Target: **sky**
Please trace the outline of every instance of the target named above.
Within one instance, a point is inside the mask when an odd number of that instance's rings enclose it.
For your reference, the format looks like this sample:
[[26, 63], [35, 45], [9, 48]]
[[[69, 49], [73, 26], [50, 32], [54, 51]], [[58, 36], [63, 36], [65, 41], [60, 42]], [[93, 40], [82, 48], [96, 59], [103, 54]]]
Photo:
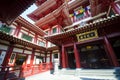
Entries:
[[34, 4], [32, 5], [27, 9], [19, 16], [21, 16], [27, 20], [31, 23], [34, 24], [34, 21], [33, 21], [27, 17], [27, 13], [28, 14], [32, 12], [36, 9], [37, 9], [37, 6]]

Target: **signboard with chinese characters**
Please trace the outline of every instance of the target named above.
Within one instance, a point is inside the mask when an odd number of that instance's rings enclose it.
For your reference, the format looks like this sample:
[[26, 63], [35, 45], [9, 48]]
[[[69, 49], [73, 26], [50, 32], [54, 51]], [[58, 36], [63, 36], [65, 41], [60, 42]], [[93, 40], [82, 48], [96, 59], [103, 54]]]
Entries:
[[78, 40], [78, 42], [87, 40], [95, 38], [99, 37], [98, 36], [97, 30], [93, 30], [91, 31], [79, 34], [76, 35]]

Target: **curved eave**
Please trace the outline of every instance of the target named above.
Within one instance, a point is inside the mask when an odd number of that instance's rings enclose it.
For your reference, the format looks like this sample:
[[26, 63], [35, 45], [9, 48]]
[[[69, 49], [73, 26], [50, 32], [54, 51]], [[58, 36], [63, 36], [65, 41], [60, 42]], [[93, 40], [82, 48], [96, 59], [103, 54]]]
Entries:
[[0, 32], [0, 37], [1, 35], [0, 39], [3, 40], [13, 43], [26, 46], [33, 48], [34, 48], [44, 51], [47, 49], [45, 48], [32, 43], [25, 40], [20, 39], [13, 36], [5, 33], [1, 31]]
[[[38, 16], [44, 14], [44, 12], [45, 12], [51, 8], [52, 7], [56, 5], [57, 5], [57, 0], [49, 0], [45, 2], [39, 6], [38, 7], [36, 10], [29, 14], [27, 16], [33, 20], [36, 21], [38, 18], [35, 17], [40, 17]], [[46, 6], [47, 6], [47, 7], [46, 8]]]
[[7, 24], [10, 25], [15, 19], [17, 17], [31, 5], [36, 1], [34, 0], [0, 0], [0, 21], [2, 21], [2, 22]]
[[[44, 17], [47, 13], [48, 14], [57, 8], [64, 3], [63, 2], [62, 0], [49, 0], [45, 2], [39, 6], [38, 7], [36, 10], [31, 13], [27, 15], [28, 17], [35, 21], [39, 19], [38, 18]], [[47, 6], [47, 7], [46, 8], [46, 6]]]
[[99, 0], [94, 0], [96, 1], [90, 0], [91, 10], [91, 15], [94, 16], [100, 13], [104, 12], [108, 12], [109, 7], [112, 2], [114, 2], [114, 0], [103, 0], [105, 1]]
[[46, 1], [48, 0], [36, 0], [35, 4], [36, 6], [40, 6], [42, 4]]
[[[68, 11], [64, 3], [62, 6], [61, 6], [57, 9], [51, 13], [50, 13], [36, 22], [35, 24], [40, 27], [44, 26], [44, 25], [48, 24], [53, 21], [55, 20], [58, 21], [58, 25], [61, 20], [63, 24], [64, 23], [67, 27], [67, 25], [71, 25], [72, 23], [71, 19], [70, 19]], [[62, 19], [63, 20], [60, 19], [61, 17]]]
[[64, 40], [62, 39], [67, 38], [74, 35], [86, 32], [90, 30], [99, 29], [99, 28], [108, 27], [113, 24], [117, 24], [116, 23], [118, 24], [120, 20], [120, 15], [116, 15], [115, 17], [111, 17], [105, 18], [99, 21], [88, 24], [81, 28], [79, 28], [69, 31], [58, 34], [53, 35], [49, 36], [46, 36], [45, 39], [57, 45], [61, 45], [62, 43], [61, 44], [60, 40]]
[[34, 32], [38, 34], [39, 35], [44, 36], [46, 33], [41, 30], [38, 26], [32, 24], [20, 16], [14, 21], [21, 24], [26, 28], [29, 29]]
[[58, 46], [52, 46], [54, 47], [50, 47], [46, 49], [48, 51], [59, 50]]

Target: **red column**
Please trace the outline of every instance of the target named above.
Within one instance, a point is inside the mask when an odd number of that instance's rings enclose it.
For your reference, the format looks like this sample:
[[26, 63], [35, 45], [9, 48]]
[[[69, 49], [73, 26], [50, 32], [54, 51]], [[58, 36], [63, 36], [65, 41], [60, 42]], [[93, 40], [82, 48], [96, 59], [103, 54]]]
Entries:
[[35, 53], [35, 49], [33, 47], [31, 58], [30, 65], [33, 66], [34, 59]]
[[65, 52], [63, 44], [62, 47], [62, 67], [64, 68], [68, 67], [66, 65]]
[[74, 44], [74, 52], [76, 63], [76, 68], [81, 68], [79, 55], [75, 42]]
[[[31, 57], [31, 61], [30, 64], [32, 68], [34, 60], [35, 53], [35, 49], [33, 48]], [[34, 43], [36, 43], [37, 45], [37, 40], [38, 36], [39, 35], [35, 34], [34, 39]]]
[[39, 35], [35, 34], [34, 39], [34, 43], [37, 43], [37, 40], [38, 36]]
[[45, 58], [45, 64], [47, 60], [47, 53], [46, 51]]
[[58, 25], [58, 33], [60, 33], [60, 25]]
[[4, 61], [2, 65], [5, 66], [7, 66], [9, 62], [11, 54], [12, 54], [14, 46], [13, 45], [15, 44], [10, 44], [10, 45], [6, 53], [6, 55]]
[[22, 26], [18, 25], [15, 30], [14, 35], [17, 36], [19, 35], [21, 28], [21, 27]]
[[112, 62], [114, 66], [115, 67], [119, 67], [119, 64], [116, 57], [113, 49], [106, 36], [104, 38], [104, 43], [106, 48], [108, 52]]
[[117, 5], [113, 2], [112, 1], [111, 6], [117, 14], [120, 14], [120, 10]]
[[64, 51], [65, 53], [66, 65], [66, 67], [69, 67], [68, 62], [68, 53], [67, 55], [66, 51]]
[[50, 57], [50, 63], [52, 63], [52, 52], [51, 50]]
[[33, 48], [31, 57], [30, 66], [32, 70], [31, 74], [32, 73], [33, 75], [34, 71], [34, 63], [33, 65], [35, 53], [35, 49]]
[[52, 27], [50, 27], [49, 34], [50, 36], [52, 33]]
[[52, 50], [50, 53], [50, 69], [52, 69], [53, 68], [52, 63]]
[[59, 47], [59, 51], [60, 55], [59, 53], [60, 58], [59, 56], [60, 62], [60, 68], [62, 65], [62, 50], [61, 49], [63, 48]]

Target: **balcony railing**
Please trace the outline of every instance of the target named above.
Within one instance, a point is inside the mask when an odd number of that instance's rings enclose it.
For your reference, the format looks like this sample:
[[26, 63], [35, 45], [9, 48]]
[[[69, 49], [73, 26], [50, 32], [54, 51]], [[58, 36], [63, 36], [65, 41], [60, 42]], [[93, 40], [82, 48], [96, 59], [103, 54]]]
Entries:
[[7, 79], [14, 80], [20, 78], [22, 78], [33, 75], [39, 73], [47, 71], [52, 69], [53, 68], [52, 63], [42, 63], [38, 65], [29, 66], [31, 65], [27, 65], [20, 67], [22, 66], [12, 66], [6, 67], [0, 66], [0, 80], [9, 80]]
[[0, 66], [0, 80], [7, 80], [7, 78], [9, 71], [9, 67], [6, 67]]
[[35, 74], [47, 71], [53, 68], [52, 63], [42, 63], [38, 65], [29, 66], [29, 65], [22, 68], [21, 72], [20, 77], [25, 77]]

